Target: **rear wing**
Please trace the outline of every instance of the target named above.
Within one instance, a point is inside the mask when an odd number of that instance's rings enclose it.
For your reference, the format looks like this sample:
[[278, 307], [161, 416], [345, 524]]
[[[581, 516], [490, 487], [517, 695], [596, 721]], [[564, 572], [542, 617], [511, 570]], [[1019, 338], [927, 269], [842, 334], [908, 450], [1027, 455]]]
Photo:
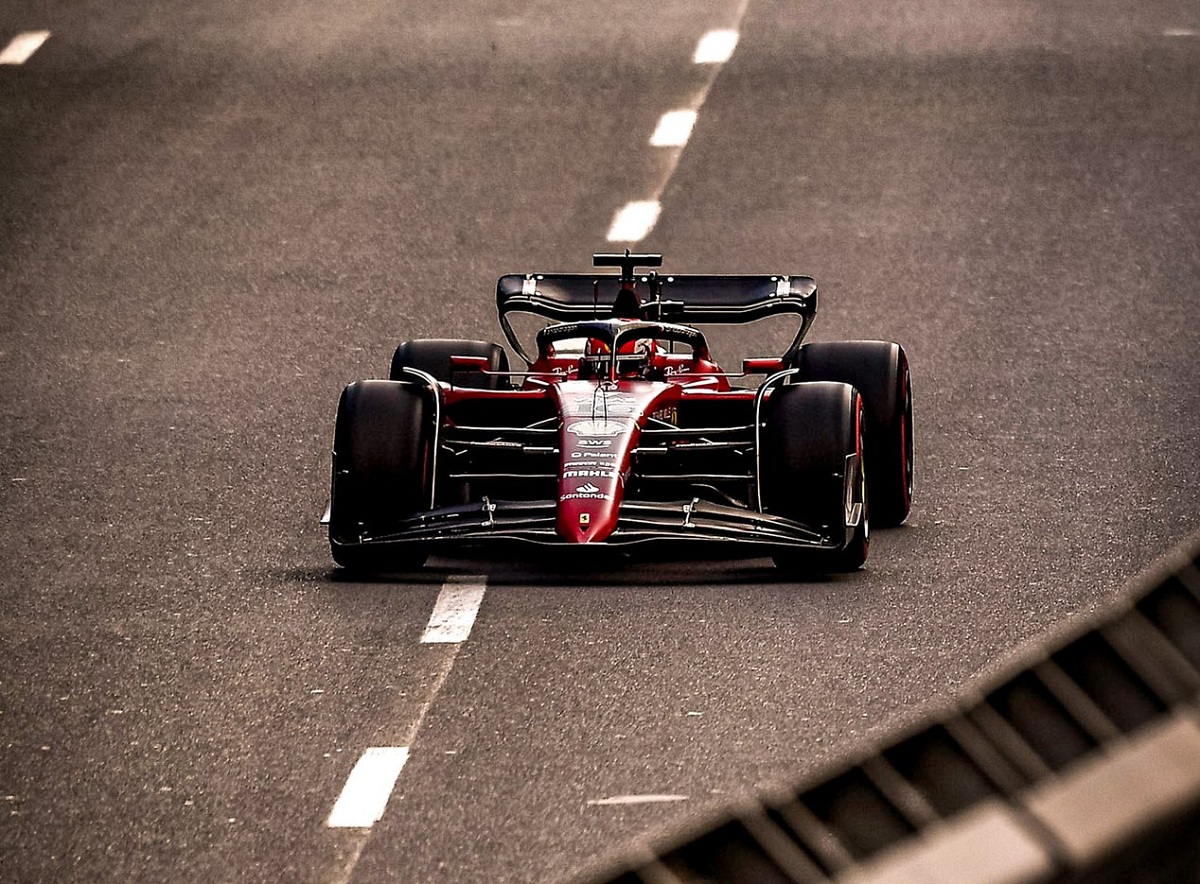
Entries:
[[[812, 277], [779, 275], [660, 275], [656, 273], [636, 277], [635, 284], [641, 304], [641, 319], [691, 325], [747, 323], [786, 313], [800, 317], [798, 330], [784, 357], [794, 354], [814, 320], [817, 307], [817, 287]], [[615, 275], [549, 274], [511, 274], [500, 277], [497, 286], [497, 306], [500, 326], [513, 349], [530, 364], [534, 361], [522, 346], [506, 317], [512, 313], [525, 313], [563, 322], [609, 318], [621, 286], [621, 277]]]

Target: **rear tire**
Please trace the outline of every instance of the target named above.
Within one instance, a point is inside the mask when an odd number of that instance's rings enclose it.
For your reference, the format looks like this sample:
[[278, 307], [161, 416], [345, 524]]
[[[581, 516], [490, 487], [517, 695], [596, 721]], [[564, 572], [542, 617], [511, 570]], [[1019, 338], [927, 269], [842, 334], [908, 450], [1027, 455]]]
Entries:
[[900, 344], [880, 341], [815, 342], [801, 347], [793, 363], [800, 369], [799, 379], [803, 381], [833, 381], [852, 384], [862, 395], [866, 408], [865, 457], [873, 524], [877, 527], [893, 527], [904, 523], [910, 511], [913, 491], [913, 433], [911, 380], [906, 355]]
[[361, 535], [377, 535], [415, 513], [430, 508], [430, 461], [432, 429], [427, 398], [409, 385], [391, 381], [367, 380], [349, 384], [341, 394], [335, 426], [330, 523], [330, 539], [333, 558], [344, 567], [364, 570], [409, 569], [420, 566], [428, 555], [420, 549], [394, 551], [358, 544]]
[[437, 380], [456, 386], [477, 389], [501, 389], [502, 382], [507, 383], [508, 378], [486, 375], [471, 369], [457, 369], [451, 363], [451, 356], [485, 357], [488, 361], [488, 371], [509, 371], [507, 353], [498, 344], [479, 341], [444, 339], [421, 339], [401, 343], [394, 352], [391, 363], [389, 376], [391, 380], [406, 380], [403, 368], [417, 369], [431, 375]]
[[[869, 525], [865, 477], [863, 470], [865, 407], [861, 396], [854, 387], [843, 383], [820, 382], [789, 385], [773, 390], [762, 434], [761, 475], [763, 509], [838, 537], [850, 533], [840, 551], [800, 550], [775, 555], [775, 562], [781, 570], [814, 572], [853, 571], [864, 565], [869, 546]], [[851, 529], [847, 526], [849, 511], [857, 508], [858, 523]], [[847, 481], [847, 469], [853, 470]]]

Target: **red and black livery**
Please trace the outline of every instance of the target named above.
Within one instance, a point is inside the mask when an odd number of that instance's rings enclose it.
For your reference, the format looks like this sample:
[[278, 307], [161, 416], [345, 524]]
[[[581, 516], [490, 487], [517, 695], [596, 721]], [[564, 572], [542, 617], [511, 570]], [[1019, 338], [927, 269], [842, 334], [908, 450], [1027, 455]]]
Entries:
[[[870, 524], [897, 525], [907, 517], [912, 498], [913, 458], [911, 385], [905, 352], [898, 344], [879, 341], [803, 343], [817, 311], [817, 288], [811, 277], [791, 275], [666, 275], [638, 270], [661, 266], [661, 255], [625, 253], [594, 255], [594, 266], [620, 267], [620, 274], [542, 273], [505, 275], [497, 282], [498, 319], [509, 345], [525, 366], [514, 372], [501, 345], [479, 341], [413, 340], [397, 346], [387, 380], [358, 380], [343, 391], [336, 419], [329, 529], [333, 557], [343, 567], [399, 571], [420, 566], [429, 555], [477, 546], [508, 555], [525, 547], [588, 551], [618, 550], [695, 558], [773, 558], [780, 568], [799, 571], [855, 570], [867, 557]], [[794, 315], [798, 330], [782, 355], [744, 360], [739, 371], [726, 371], [714, 359], [700, 325], [749, 323], [781, 315]], [[530, 314], [545, 324], [529, 342], [513, 331], [512, 318]]]

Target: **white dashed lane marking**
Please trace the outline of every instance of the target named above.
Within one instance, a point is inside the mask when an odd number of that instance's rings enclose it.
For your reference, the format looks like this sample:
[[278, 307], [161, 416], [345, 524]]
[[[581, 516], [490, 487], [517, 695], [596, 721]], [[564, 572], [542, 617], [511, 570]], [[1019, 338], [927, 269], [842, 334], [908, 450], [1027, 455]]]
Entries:
[[608, 241], [629, 242], [637, 242], [644, 238], [653, 229], [661, 210], [661, 204], [656, 200], [630, 202], [615, 215], [607, 236]]
[[445, 583], [435, 603], [434, 609], [425, 631], [421, 638], [421, 643], [461, 643], [468, 638], [486, 589], [485, 578], [478, 576], [451, 578]]
[[[368, 748], [356, 763], [330, 813], [326, 825], [331, 828], [369, 829], [382, 817], [397, 780], [409, 757], [410, 750], [424, 719], [449, 675], [462, 643], [468, 639], [486, 588], [486, 578], [482, 576], [464, 576], [447, 579], [439, 593], [430, 619], [421, 639], [422, 644], [450, 644], [452, 648], [440, 655], [426, 699], [398, 741], [407, 745]], [[348, 880], [357, 862], [357, 853], [347, 863], [344, 880]]]
[[695, 64], [723, 64], [731, 57], [739, 38], [738, 31], [730, 29], [711, 30], [703, 36], [697, 45], [693, 58]]
[[0, 53], [0, 64], [7, 65], [22, 65], [37, 51], [50, 36], [51, 32], [47, 30], [40, 30], [21, 33], [14, 37]]
[[666, 147], [680, 147], [685, 146], [693, 128], [698, 114], [697, 110], [675, 110], [666, 113], [661, 117], [655, 130], [651, 137], [650, 142], [651, 146]]
[[[673, 174], [683, 150], [689, 140], [700, 110], [705, 102], [722, 64], [729, 60], [739, 40], [739, 30], [729, 28], [712, 30], [704, 34], [698, 42], [693, 55], [693, 62], [698, 65], [707, 65], [714, 68], [695, 100], [693, 107], [673, 110], [663, 114], [650, 138], [650, 146], [672, 149], [665, 173], [650, 198], [629, 202], [618, 210], [609, 228], [606, 240], [613, 242], [636, 243], [646, 238], [654, 228], [661, 212], [661, 196]], [[738, 23], [745, 13], [746, 0], [742, 1], [737, 13]]]
[[358, 760], [328, 818], [327, 826], [331, 828], [368, 828], [374, 825], [382, 816], [396, 781], [409, 756], [409, 749], [405, 747], [371, 747], [366, 750]]

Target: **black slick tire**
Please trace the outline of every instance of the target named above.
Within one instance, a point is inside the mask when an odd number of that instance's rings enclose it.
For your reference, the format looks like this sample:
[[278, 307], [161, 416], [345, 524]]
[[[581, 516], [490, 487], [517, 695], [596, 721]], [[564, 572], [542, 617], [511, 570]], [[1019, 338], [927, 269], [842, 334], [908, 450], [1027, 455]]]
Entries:
[[858, 570], [865, 562], [869, 546], [869, 524], [864, 464], [865, 403], [856, 389], [847, 383], [815, 382], [784, 386], [772, 391], [762, 432], [761, 471], [763, 510], [784, 516], [832, 536], [845, 538], [840, 550], [797, 550], [775, 555], [776, 566], [788, 572], [829, 572]]
[[831, 381], [852, 384], [863, 397], [866, 413], [866, 448], [864, 456], [869, 488], [872, 523], [874, 527], [895, 527], [906, 521], [911, 508], [914, 473], [914, 454], [911, 380], [906, 354], [898, 343], [881, 341], [814, 342], [801, 347], [794, 360], [801, 381]]
[[422, 565], [427, 555], [423, 550], [406, 546], [393, 550], [358, 543], [362, 536], [382, 533], [403, 519], [430, 507], [430, 467], [432, 426], [428, 398], [409, 384], [380, 380], [355, 381], [344, 389], [338, 407], [335, 427], [330, 522], [330, 540], [333, 559], [344, 567], [361, 570], [408, 570]]

